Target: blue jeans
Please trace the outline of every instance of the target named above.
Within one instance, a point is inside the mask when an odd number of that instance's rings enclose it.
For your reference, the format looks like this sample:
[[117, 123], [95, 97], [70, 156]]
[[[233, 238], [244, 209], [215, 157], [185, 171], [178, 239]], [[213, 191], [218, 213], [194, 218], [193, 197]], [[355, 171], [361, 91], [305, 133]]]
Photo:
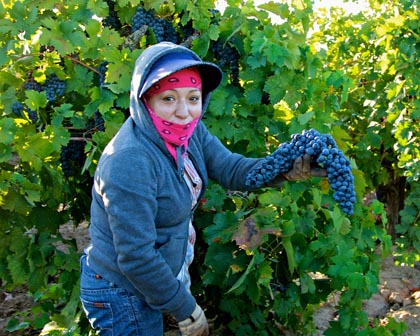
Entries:
[[80, 298], [85, 313], [92, 327], [99, 335], [110, 336], [128, 335], [133, 336], [163, 336], [163, 316], [161, 312], [153, 309], [145, 302], [141, 300], [124, 289], [104, 279], [87, 266], [86, 259], [86, 255], [82, 255], [80, 262], [81, 266]]

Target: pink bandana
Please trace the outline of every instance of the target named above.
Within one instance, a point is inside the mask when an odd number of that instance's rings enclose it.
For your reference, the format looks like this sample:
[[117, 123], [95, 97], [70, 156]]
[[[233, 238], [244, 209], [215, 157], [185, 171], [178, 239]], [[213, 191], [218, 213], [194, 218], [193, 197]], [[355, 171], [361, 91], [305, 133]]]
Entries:
[[186, 68], [165, 77], [156, 83], [151, 86], [145, 94], [146, 99], [153, 95], [158, 94], [164, 91], [176, 88], [193, 87], [199, 89], [201, 92], [202, 86], [202, 81], [199, 72], [197, 68]]

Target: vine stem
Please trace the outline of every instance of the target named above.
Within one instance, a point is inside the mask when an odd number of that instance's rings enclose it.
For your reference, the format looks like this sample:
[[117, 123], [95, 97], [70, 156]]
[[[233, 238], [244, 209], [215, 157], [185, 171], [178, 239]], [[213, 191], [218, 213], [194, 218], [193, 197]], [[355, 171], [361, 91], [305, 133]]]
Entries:
[[71, 60], [73, 62], [83, 66], [92, 71], [98, 74], [100, 74], [100, 72], [96, 69], [93, 67], [92, 67], [73, 57], [68, 55], [65, 55], [64, 57]]
[[[61, 57], [63, 57], [68, 59], [75, 63], [76, 63], [98, 74], [100, 74], [100, 72], [95, 68], [69, 55], [65, 55]], [[31, 54], [27, 54], [21, 55], [15, 58], [15, 61], [21, 60], [31, 56], [34, 57], [38, 57], [42, 55], [42, 53], [29, 53]]]

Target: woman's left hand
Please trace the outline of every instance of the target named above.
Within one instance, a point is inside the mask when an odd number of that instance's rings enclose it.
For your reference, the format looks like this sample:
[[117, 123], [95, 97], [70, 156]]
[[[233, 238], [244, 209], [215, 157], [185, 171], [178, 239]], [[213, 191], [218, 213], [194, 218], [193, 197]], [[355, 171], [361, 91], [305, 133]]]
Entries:
[[311, 159], [310, 155], [307, 154], [302, 157], [298, 157], [295, 161], [291, 170], [286, 173], [282, 173], [286, 180], [293, 181], [307, 179], [311, 177], [327, 177], [327, 172], [324, 168], [318, 167], [311, 167], [310, 163]]

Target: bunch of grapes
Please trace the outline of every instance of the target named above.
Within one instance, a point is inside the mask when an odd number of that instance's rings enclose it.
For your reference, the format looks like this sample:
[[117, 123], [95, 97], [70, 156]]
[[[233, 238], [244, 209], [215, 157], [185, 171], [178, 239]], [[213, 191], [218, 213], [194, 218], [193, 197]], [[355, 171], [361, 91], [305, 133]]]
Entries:
[[32, 123], [37, 123], [39, 119], [39, 117], [37, 111], [36, 111], [29, 109], [28, 110], [28, 116]]
[[101, 90], [103, 88], [105, 84], [106, 74], [109, 62], [105, 61], [103, 62], [99, 65], [99, 70], [98, 68], [99, 74], [99, 84]]
[[21, 116], [24, 109], [24, 105], [20, 102], [17, 101], [13, 103], [12, 107], [12, 111], [15, 115], [20, 116]]
[[220, 67], [225, 69], [229, 71], [232, 75], [232, 84], [237, 85], [239, 84], [239, 61], [240, 55], [237, 49], [228, 44], [225, 44], [219, 40], [211, 43], [210, 50], [218, 61]]
[[66, 82], [61, 80], [54, 74], [47, 77], [46, 81], [44, 85], [42, 85], [37, 82], [32, 78], [28, 79], [24, 85], [25, 90], [33, 90], [39, 92], [45, 91], [46, 93], [47, 100], [51, 102], [56, 100], [58, 96], [59, 97], [64, 96], [66, 88]]
[[34, 79], [30, 78], [25, 82], [24, 87], [27, 90], [33, 90], [39, 92], [43, 91], [43, 89], [42, 85], [35, 81]]
[[47, 79], [44, 88], [46, 95], [48, 101], [55, 101], [57, 97], [61, 97], [64, 96], [66, 88], [66, 83], [65, 81], [61, 81], [55, 74], [52, 75], [47, 77]]
[[157, 41], [158, 42], [167, 41], [175, 43], [179, 42], [178, 41], [178, 37], [176, 32], [171, 22], [164, 19], [156, 16], [153, 10], [146, 11], [143, 7], [139, 7], [136, 13], [132, 19], [132, 34], [143, 26], [146, 25], [152, 29]]
[[95, 130], [100, 131], [105, 131], [105, 122], [102, 115], [99, 111], [95, 111], [94, 116], [94, 120]]
[[329, 183], [334, 192], [333, 197], [338, 203], [343, 212], [349, 215], [353, 214], [353, 208], [356, 201], [356, 195], [354, 189], [354, 179], [349, 161], [339, 149], [331, 135], [326, 134], [322, 134], [312, 129], [308, 131], [304, 130], [301, 134], [296, 134], [292, 135], [291, 140], [280, 145], [277, 150], [270, 155], [266, 157], [260, 166], [248, 173], [246, 180], [246, 185], [252, 187], [260, 187], [274, 179], [278, 174], [288, 172], [292, 167], [294, 162], [297, 158], [307, 154], [311, 156], [311, 165], [318, 165], [326, 169]]
[[103, 25], [107, 27], [110, 27], [116, 30], [119, 30], [122, 26], [122, 25], [119, 19], [118, 14], [115, 10], [115, 1], [113, 0], [105, 0], [109, 8], [109, 13], [107, 17], [103, 20]]
[[20, 116], [22, 116], [23, 113], [26, 108], [28, 115], [28, 116], [32, 123], [36, 123], [37, 122], [39, 118], [37, 112], [28, 108], [20, 102], [18, 101], [17, 101], [13, 103], [12, 107], [12, 111], [15, 115]]
[[[99, 75], [99, 86], [101, 90], [106, 90], [105, 85], [106, 73], [108, 69], [108, 65], [109, 63], [108, 61], [104, 61], [102, 62], [101, 62], [98, 69]], [[95, 130], [101, 131], [105, 131], [104, 121], [103, 117], [99, 111], [95, 111], [94, 116], [94, 126]]]
[[62, 146], [60, 154], [60, 161], [64, 175], [67, 177], [73, 176], [73, 166], [77, 167], [83, 165], [86, 158], [86, 155], [84, 151], [85, 143], [84, 141], [76, 140], [70, 140], [67, 146]]

